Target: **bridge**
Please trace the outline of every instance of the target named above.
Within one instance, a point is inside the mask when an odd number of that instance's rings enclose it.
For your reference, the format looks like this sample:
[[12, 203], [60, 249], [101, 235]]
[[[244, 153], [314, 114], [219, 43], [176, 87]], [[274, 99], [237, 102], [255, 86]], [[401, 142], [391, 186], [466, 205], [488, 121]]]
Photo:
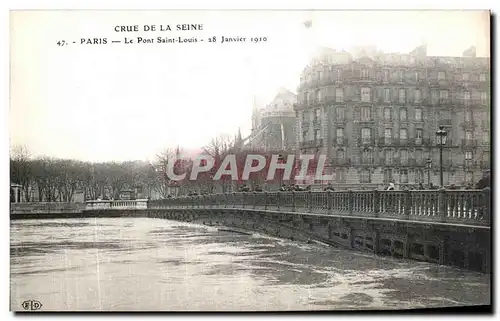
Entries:
[[[233, 228], [238, 230], [253, 231], [284, 238], [307, 241], [314, 241], [372, 253], [449, 265], [490, 273], [491, 259], [490, 213], [491, 205], [490, 189], [480, 190], [357, 191], [301, 192], [257, 192], [187, 196], [158, 200], [88, 201], [78, 215], [74, 213], [63, 217], [113, 217], [128, 216], [170, 219]], [[11, 217], [20, 218], [22, 213], [12, 210]]]

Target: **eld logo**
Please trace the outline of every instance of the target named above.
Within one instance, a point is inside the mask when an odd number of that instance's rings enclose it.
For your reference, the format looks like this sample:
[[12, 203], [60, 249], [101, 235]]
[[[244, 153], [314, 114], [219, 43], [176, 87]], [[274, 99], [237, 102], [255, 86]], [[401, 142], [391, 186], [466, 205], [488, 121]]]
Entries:
[[23, 310], [34, 311], [41, 309], [42, 305], [39, 301], [33, 300], [27, 300], [22, 303]]

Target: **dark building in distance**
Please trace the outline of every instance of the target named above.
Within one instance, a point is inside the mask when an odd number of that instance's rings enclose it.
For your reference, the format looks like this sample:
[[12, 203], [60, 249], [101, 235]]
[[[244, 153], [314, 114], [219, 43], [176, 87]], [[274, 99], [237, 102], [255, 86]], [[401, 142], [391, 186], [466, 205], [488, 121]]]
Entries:
[[465, 51], [463, 57], [428, 57], [426, 47], [422, 46], [407, 54], [382, 53], [372, 48], [363, 48], [357, 52], [347, 52], [324, 48], [312, 63], [304, 69], [298, 91], [298, 99], [295, 109], [297, 118], [298, 146], [301, 154], [322, 153], [329, 155], [328, 171], [333, 174], [337, 184], [362, 184], [373, 186], [393, 182], [399, 185], [427, 183], [428, 169], [426, 159], [431, 158], [430, 180], [438, 186], [440, 170], [436, 132], [442, 124], [448, 133], [448, 139], [443, 151], [444, 185], [460, 185], [477, 182], [490, 167], [490, 58], [476, 57], [474, 47]]
[[271, 103], [267, 104], [264, 108], [260, 109], [255, 108], [252, 117], [252, 131], [246, 142], [246, 147], [250, 149], [259, 150], [264, 152], [281, 151], [294, 151], [296, 148], [296, 117], [294, 109], [294, 105], [296, 102], [296, 95], [285, 88], [281, 88]]

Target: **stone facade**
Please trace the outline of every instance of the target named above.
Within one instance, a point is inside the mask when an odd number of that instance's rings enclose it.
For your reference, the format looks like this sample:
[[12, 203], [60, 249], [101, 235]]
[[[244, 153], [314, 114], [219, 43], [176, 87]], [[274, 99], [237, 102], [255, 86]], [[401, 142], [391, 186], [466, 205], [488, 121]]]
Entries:
[[[298, 101], [296, 106], [298, 148], [302, 154], [321, 153], [328, 155], [330, 171], [335, 173], [335, 181], [339, 184], [385, 184], [391, 181], [399, 185], [427, 183], [428, 173], [433, 184], [439, 185], [439, 149], [436, 138], [436, 132], [441, 124], [448, 133], [447, 143], [443, 151], [444, 185], [476, 183], [490, 167], [490, 59], [475, 57], [474, 50], [464, 51], [464, 57], [431, 57], [426, 55], [426, 47], [422, 46], [407, 54], [386, 54], [371, 50], [367, 53], [361, 50], [357, 55], [328, 49], [323, 50], [311, 64], [304, 69], [298, 91]], [[428, 158], [432, 159], [432, 168], [428, 170], [426, 162]]]

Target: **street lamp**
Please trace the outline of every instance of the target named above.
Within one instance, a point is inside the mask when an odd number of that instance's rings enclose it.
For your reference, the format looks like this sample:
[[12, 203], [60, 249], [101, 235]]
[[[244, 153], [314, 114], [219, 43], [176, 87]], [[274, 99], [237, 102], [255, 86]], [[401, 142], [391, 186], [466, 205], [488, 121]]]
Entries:
[[426, 160], [427, 168], [427, 172], [428, 184], [430, 190], [431, 184], [430, 177], [430, 173], [432, 166], [432, 158], [431, 160], [430, 158]]
[[438, 138], [438, 143], [440, 150], [440, 183], [441, 187], [444, 187], [443, 178], [443, 148], [446, 143], [447, 137], [447, 131], [444, 130], [444, 126], [439, 126], [439, 130], [436, 133], [436, 134]]

